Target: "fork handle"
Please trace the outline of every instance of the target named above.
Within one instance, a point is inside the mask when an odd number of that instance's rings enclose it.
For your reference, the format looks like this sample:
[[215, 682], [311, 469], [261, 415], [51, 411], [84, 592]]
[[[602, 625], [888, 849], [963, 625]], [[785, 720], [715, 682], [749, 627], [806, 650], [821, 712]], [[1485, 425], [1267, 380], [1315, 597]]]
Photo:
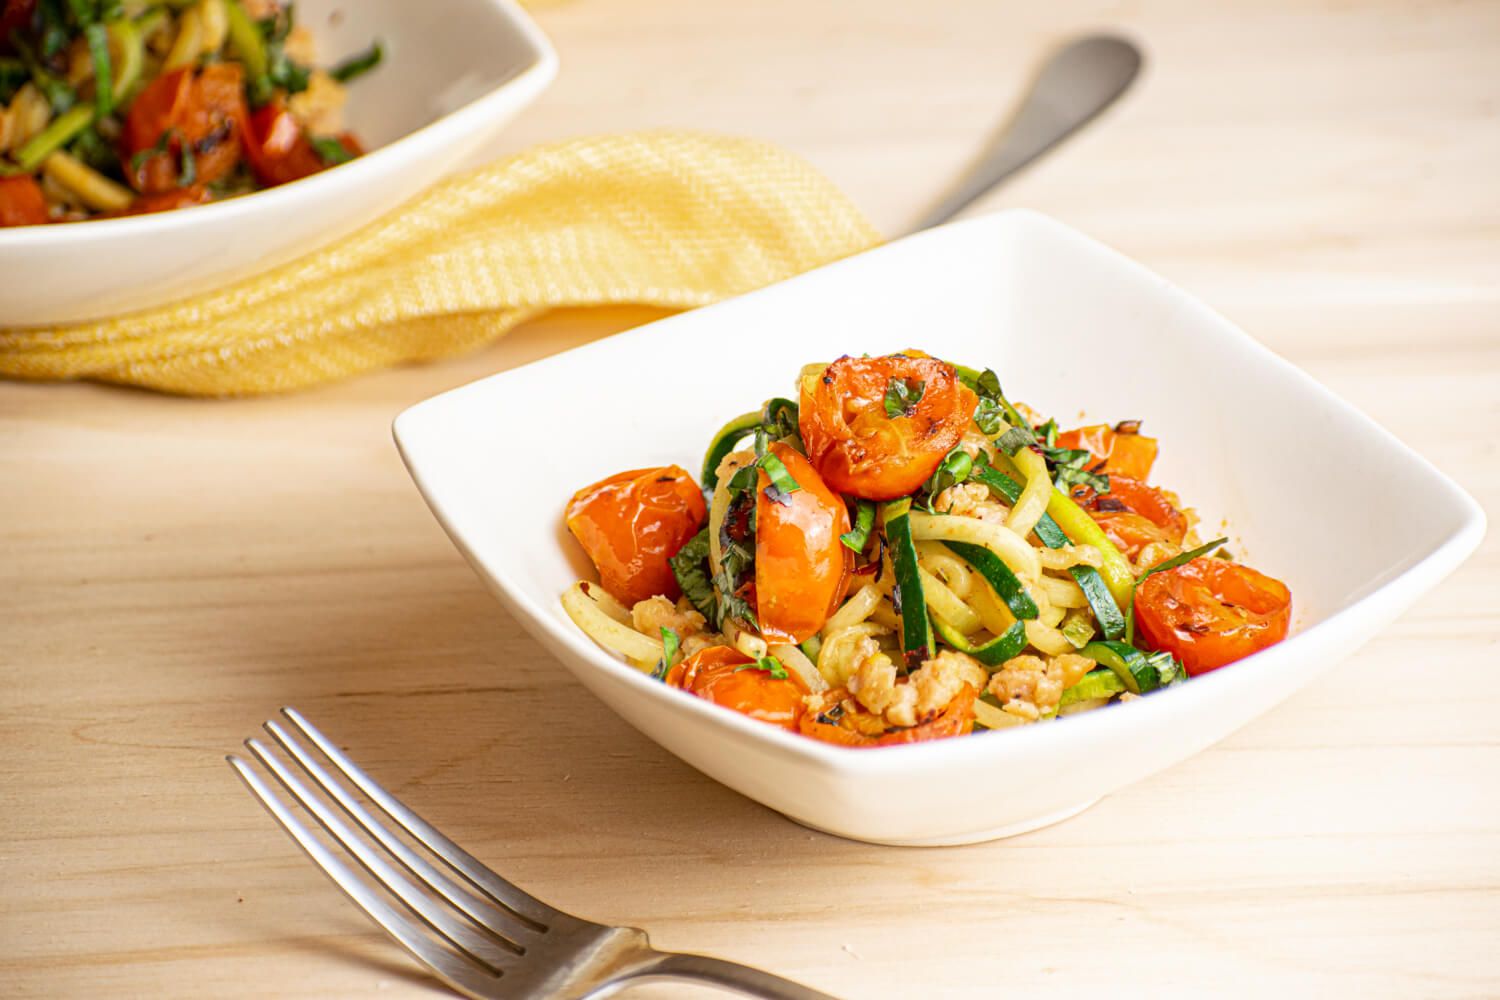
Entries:
[[767, 1000], [838, 1000], [830, 995], [756, 968], [708, 956], [682, 953], [661, 952], [631, 975], [631, 979], [654, 978], [694, 981], [709, 984]]

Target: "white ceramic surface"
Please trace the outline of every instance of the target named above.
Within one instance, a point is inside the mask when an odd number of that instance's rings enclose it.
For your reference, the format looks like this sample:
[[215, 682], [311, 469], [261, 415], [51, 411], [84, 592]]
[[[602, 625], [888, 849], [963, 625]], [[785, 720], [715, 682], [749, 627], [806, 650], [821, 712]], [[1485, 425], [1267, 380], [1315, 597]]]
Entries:
[[449, 174], [481, 161], [496, 134], [556, 76], [557, 58], [543, 34], [511, 0], [298, 0], [297, 19], [316, 34], [320, 63], [330, 65], [380, 39], [386, 51], [380, 68], [350, 84], [346, 121], [372, 152], [345, 165], [280, 187], [219, 203], [139, 217], [0, 230], [0, 328], [74, 322], [150, 307], [248, 277], [347, 235]]
[[[417, 484], [457, 546], [512, 613], [594, 693], [638, 729], [702, 772], [804, 824], [850, 838], [904, 845], [956, 844], [1021, 832], [1072, 815], [1102, 796], [1208, 747], [1285, 698], [1360, 645], [1457, 566], [1479, 544], [1485, 519], [1472, 498], [1387, 432], [1195, 300], [1139, 266], [1040, 215], [1008, 212], [922, 233], [737, 299], [667, 319], [449, 392], [409, 409], [395, 421], [395, 437]], [[696, 470], [712, 430], [771, 395], [788, 393], [801, 364], [849, 353], [882, 353], [909, 347], [997, 370], [1010, 395], [1071, 423], [1082, 408], [1097, 419], [1141, 418], [1163, 445], [1155, 475], [1200, 509], [1210, 526], [1227, 517], [1240, 550], [1258, 567], [1288, 582], [1294, 594], [1295, 634], [1284, 643], [1235, 665], [1131, 703], [1043, 725], [913, 746], [860, 750], [818, 744], [662, 686], [599, 649], [567, 620], [557, 598], [589, 565], [561, 524], [561, 510], [574, 489], [621, 469], [676, 462]]]

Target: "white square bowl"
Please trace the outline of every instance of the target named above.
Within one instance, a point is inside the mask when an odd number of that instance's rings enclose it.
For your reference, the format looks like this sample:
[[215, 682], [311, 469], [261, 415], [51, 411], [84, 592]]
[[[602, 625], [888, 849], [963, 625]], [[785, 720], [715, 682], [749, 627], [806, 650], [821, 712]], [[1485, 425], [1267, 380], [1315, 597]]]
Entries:
[[[395, 422], [396, 441], [418, 486], [457, 546], [511, 612], [595, 694], [639, 730], [702, 772], [802, 823], [853, 839], [900, 845], [962, 844], [1022, 832], [1074, 814], [1104, 795], [1209, 746], [1284, 699], [1362, 643], [1462, 562], [1483, 537], [1484, 515], [1469, 495], [1384, 430], [1194, 299], [1139, 266], [1043, 216], [1014, 210], [925, 232], [724, 303], [679, 315], [443, 394], [404, 411]], [[1162, 444], [1158, 475], [1215, 525], [1222, 516], [1255, 566], [1288, 582], [1294, 596], [1294, 635], [1245, 661], [1133, 702], [1047, 724], [911, 746], [859, 750], [826, 745], [765, 725], [652, 681], [594, 645], [563, 614], [558, 595], [592, 570], [561, 524], [564, 505], [575, 489], [621, 469], [674, 462], [695, 470], [711, 434], [724, 420], [790, 388], [801, 364], [849, 353], [884, 353], [909, 347], [997, 371], [1011, 396], [1070, 423], [1083, 407], [1098, 419], [1141, 418]]]
[[351, 162], [281, 186], [210, 204], [143, 216], [0, 229], [0, 328], [72, 323], [152, 307], [246, 278], [342, 238], [401, 204], [446, 175], [478, 162], [501, 129], [544, 90], [556, 74], [557, 57], [543, 34], [512, 0], [299, 0], [297, 20], [313, 32], [321, 65], [331, 65], [380, 39], [386, 54], [379, 68], [349, 85], [346, 122], [372, 151]]

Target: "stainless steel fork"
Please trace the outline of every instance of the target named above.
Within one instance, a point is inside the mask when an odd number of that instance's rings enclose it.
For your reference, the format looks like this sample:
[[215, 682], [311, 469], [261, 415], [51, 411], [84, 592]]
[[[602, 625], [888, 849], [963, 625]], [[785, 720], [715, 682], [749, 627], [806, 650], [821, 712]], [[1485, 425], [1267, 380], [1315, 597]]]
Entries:
[[293, 765], [256, 738], [246, 740], [246, 748], [275, 779], [279, 789], [248, 761], [232, 754], [225, 758], [262, 804], [313, 860], [365, 913], [435, 975], [458, 992], [474, 998], [600, 998], [646, 979], [692, 980], [771, 1000], [834, 1000], [828, 995], [754, 968], [706, 956], [664, 952], [651, 948], [645, 931], [631, 927], [612, 927], [580, 919], [542, 902], [491, 871], [377, 784], [295, 709], [282, 708], [283, 720], [269, 719], [264, 727]]

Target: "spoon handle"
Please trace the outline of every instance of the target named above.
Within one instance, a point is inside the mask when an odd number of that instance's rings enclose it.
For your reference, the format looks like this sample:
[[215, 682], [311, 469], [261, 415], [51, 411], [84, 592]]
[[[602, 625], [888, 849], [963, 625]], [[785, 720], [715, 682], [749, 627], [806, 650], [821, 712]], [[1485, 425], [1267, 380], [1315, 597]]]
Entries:
[[1079, 38], [1057, 51], [1043, 67], [1025, 100], [1006, 127], [996, 134], [977, 161], [946, 196], [909, 231], [915, 232], [946, 222], [977, 199], [1086, 124], [1123, 94], [1140, 71], [1143, 56], [1134, 44], [1116, 36], [1096, 35]]

